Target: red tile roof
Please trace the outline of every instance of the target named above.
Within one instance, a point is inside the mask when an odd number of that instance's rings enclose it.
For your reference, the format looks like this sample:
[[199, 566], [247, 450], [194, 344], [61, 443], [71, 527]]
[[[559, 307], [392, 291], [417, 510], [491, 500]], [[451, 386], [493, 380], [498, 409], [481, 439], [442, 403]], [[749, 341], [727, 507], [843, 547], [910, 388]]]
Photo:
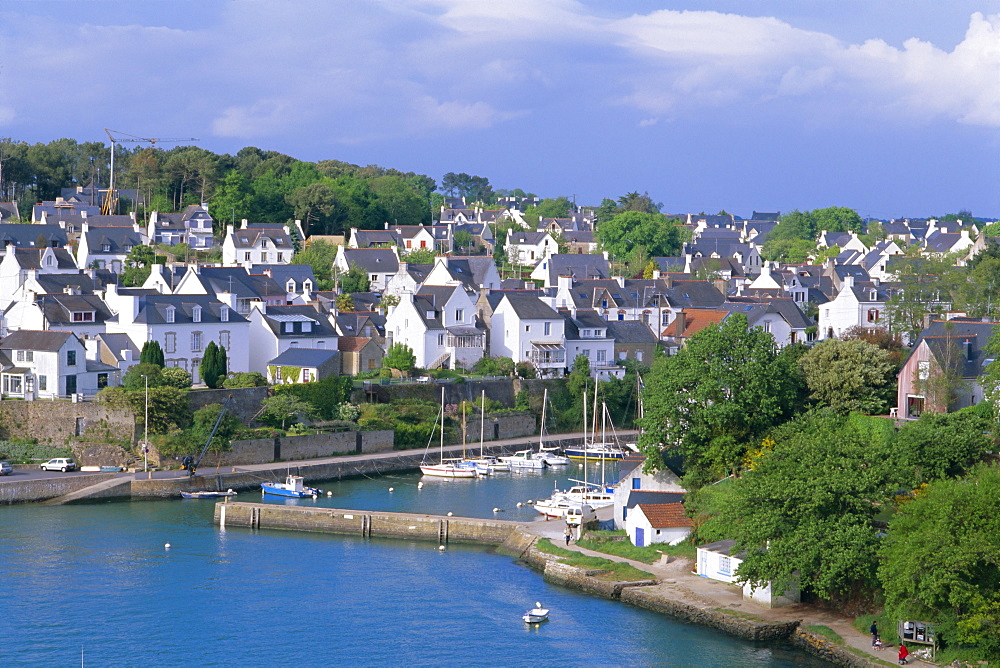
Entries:
[[693, 527], [693, 522], [685, 513], [684, 506], [680, 503], [669, 503], [665, 504], [640, 504], [636, 507], [643, 509], [641, 510], [653, 528], [672, 528]]

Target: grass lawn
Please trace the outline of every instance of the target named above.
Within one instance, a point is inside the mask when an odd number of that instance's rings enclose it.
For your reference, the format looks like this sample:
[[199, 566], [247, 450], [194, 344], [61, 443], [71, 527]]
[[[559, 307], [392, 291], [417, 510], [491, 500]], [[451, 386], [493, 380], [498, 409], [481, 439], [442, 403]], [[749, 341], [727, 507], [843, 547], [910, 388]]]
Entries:
[[614, 540], [615, 537], [625, 536], [625, 531], [613, 531], [588, 532], [587, 537], [578, 541], [577, 544], [584, 548], [648, 564], [656, 563], [663, 554], [695, 560], [696, 550], [692, 544], [685, 542], [675, 546], [660, 544], [643, 547], [636, 547], [628, 540]]
[[561, 557], [562, 562], [572, 566], [590, 570], [604, 570], [608, 572], [596, 577], [606, 581], [623, 581], [656, 580], [652, 574], [639, 570], [627, 563], [614, 561], [600, 557], [585, 555], [578, 552], [564, 549], [553, 544], [549, 539], [542, 538], [535, 544], [539, 550], [546, 553]]
[[752, 621], [761, 622], [767, 621], [756, 615], [740, 610], [732, 608], [714, 608], [717, 612]]
[[811, 633], [823, 637], [837, 645], [844, 646], [845, 643], [842, 637], [834, 630], [824, 625], [807, 625], [806, 630]]

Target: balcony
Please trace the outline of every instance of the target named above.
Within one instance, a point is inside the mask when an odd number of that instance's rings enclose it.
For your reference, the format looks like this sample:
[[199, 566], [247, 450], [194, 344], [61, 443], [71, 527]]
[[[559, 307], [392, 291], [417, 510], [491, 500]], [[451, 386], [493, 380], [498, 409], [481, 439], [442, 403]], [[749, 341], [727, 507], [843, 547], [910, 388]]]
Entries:
[[529, 361], [537, 367], [542, 368], [550, 368], [565, 367], [566, 354], [564, 345], [560, 343], [531, 342], [532, 348], [529, 354]]

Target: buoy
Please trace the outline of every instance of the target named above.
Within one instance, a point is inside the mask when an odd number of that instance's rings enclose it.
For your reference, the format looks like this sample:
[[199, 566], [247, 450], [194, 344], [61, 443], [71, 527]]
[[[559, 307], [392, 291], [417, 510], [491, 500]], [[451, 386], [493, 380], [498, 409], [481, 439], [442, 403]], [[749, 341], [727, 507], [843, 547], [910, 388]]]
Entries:
[[424, 482], [420, 481], [417, 486], [418, 489], [422, 489], [423, 487], [423, 483]]
[[495, 507], [493, 509], [493, 513], [497, 513], [499, 512], [499, 508]]
[[394, 491], [394, 488], [393, 487], [389, 487], [388, 490], [390, 493]]
[[332, 491], [327, 491], [327, 493], [326, 493], [328, 497], [332, 497]]
[[519, 508], [522, 507], [522, 503], [521, 502], [517, 502], [515, 506]]
[[453, 513], [449, 511], [447, 514], [448, 517], [452, 517], [453, 515]]
[[526, 503], [529, 505], [533, 503], [533, 500], [529, 499]]
[[446, 549], [444, 545], [439, 545], [439, 551], [444, 551]]
[[313, 494], [312, 497], [313, 500], [315, 500], [319, 497], [318, 496], [317, 494]]
[[170, 543], [165, 543], [165, 549], [170, 549], [171, 545]]

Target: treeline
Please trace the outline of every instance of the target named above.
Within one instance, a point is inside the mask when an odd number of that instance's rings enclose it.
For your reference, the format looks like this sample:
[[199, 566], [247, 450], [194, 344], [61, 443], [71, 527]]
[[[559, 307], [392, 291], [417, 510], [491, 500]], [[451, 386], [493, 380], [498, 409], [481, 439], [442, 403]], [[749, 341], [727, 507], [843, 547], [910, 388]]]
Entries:
[[[246, 147], [235, 155], [219, 154], [194, 146], [161, 147], [117, 145], [115, 156], [115, 187], [138, 192], [134, 207], [142, 220], [153, 210], [168, 212], [180, 211], [188, 205], [206, 202], [222, 233], [225, 224], [247, 219], [252, 222], [281, 223], [299, 218], [308, 234], [341, 234], [353, 227], [372, 229], [389, 224], [425, 224], [434, 220], [443, 197], [436, 193], [436, 181], [428, 176], [373, 165], [361, 166], [335, 160], [306, 162], [278, 152]], [[111, 147], [99, 142], [80, 142], [65, 138], [42, 144], [0, 139], [0, 201], [18, 200], [23, 218], [29, 217], [33, 203], [54, 200], [64, 187], [86, 186], [92, 182], [106, 187], [110, 180]]]

